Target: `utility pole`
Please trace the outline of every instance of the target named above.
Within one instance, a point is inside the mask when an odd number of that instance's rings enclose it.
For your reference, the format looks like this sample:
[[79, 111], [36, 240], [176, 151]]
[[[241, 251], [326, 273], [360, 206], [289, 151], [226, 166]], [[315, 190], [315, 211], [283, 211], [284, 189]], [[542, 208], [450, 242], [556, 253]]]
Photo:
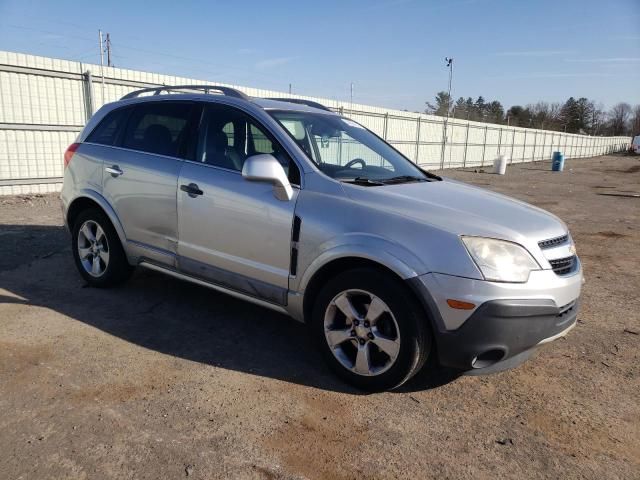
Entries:
[[445, 57], [445, 65], [449, 70], [448, 92], [447, 107], [446, 117], [444, 125], [443, 138], [441, 154], [441, 169], [444, 168], [445, 151], [447, 139], [447, 130], [450, 111], [451, 103], [451, 87], [452, 83], [453, 63], [454, 58]]
[[111, 48], [110, 34], [108, 32], [106, 35], [106, 43], [107, 59], [107, 63], [108, 67], [112, 67]]
[[292, 94], [292, 85], [293, 84], [289, 83], [289, 94]]
[[99, 47], [100, 57], [101, 75], [102, 91], [101, 96], [102, 104], [106, 103], [105, 102], [104, 94], [105, 90], [104, 77], [104, 60], [103, 35], [102, 30], [99, 29]]

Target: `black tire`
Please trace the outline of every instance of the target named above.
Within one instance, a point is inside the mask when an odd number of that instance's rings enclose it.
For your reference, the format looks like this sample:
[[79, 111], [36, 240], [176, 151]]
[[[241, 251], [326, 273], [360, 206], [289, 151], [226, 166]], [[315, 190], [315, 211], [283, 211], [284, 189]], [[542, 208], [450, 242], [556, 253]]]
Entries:
[[[91, 208], [83, 211], [78, 215], [72, 228], [72, 239], [71, 244], [73, 257], [78, 271], [90, 286], [98, 288], [106, 288], [118, 285], [126, 281], [131, 275], [133, 268], [128, 262], [119, 238], [110, 220], [101, 210], [95, 208]], [[106, 241], [102, 241], [101, 249], [106, 247], [108, 254], [108, 264], [103, 262], [99, 265], [105, 266], [103, 272], [96, 276], [89, 273], [85, 267], [80, 257], [79, 243], [80, 229], [88, 222], [94, 222], [87, 225], [97, 225], [103, 230]], [[94, 259], [91, 255], [88, 259]]]
[[[382, 271], [372, 268], [359, 268], [346, 271], [330, 279], [317, 295], [314, 303], [310, 325], [314, 342], [321, 351], [329, 366], [343, 379], [358, 388], [369, 391], [382, 391], [397, 388], [408, 380], [420, 370], [430, 355], [432, 342], [428, 320], [423, 310], [406, 286], [401, 281]], [[334, 354], [325, 334], [325, 314], [336, 297], [347, 290], [359, 290], [367, 292], [382, 300], [390, 310], [392, 315], [399, 330], [399, 350], [395, 359], [384, 372], [369, 376], [359, 374], [343, 365]], [[358, 349], [358, 339], [349, 339], [339, 347], [342, 351], [343, 358], [349, 354], [349, 349]], [[350, 327], [345, 319], [346, 324], [339, 328], [353, 328], [353, 322]], [[378, 355], [377, 345], [372, 347]], [[354, 369], [356, 360], [352, 360]]]

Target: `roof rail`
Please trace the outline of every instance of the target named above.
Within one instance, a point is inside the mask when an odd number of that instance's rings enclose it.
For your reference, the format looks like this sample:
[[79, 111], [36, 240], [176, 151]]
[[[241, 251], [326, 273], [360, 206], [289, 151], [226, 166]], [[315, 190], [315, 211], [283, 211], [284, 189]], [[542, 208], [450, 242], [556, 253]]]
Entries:
[[236, 89], [224, 86], [208, 85], [164, 85], [162, 86], [142, 89], [131, 92], [121, 98], [121, 100], [135, 98], [144, 93], [148, 93], [153, 92], [153, 95], [159, 95], [164, 91], [168, 92], [179, 90], [202, 90], [206, 95], [211, 91], [221, 93], [227, 96], [249, 100], [248, 96], [242, 92]]
[[312, 101], [303, 99], [293, 98], [285, 98], [269, 97], [265, 100], [269, 100], [280, 101], [290, 103], [300, 104], [319, 109], [331, 112], [329, 108], [317, 102]]

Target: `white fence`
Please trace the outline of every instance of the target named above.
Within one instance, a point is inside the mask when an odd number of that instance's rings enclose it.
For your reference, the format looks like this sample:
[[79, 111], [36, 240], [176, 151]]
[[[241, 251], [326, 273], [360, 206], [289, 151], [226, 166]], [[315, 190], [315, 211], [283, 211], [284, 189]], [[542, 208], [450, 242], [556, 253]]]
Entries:
[[[93, 112], [104, 103], [116, 100], [133, 90], [151, 86], [185, 84], [214, 84], [206, 81], [114, 68], [95, 65], [0, 51], [0, 195], [56, 191], [60, 189], [63, 172], [63, 152], [74, 139]], [[566, 158], [588, 157], [624, 150], [631, 140], [627, 137], [595, 137], [450, 119], [444, 143], [444, 119], [440, 117], [318, 98], [292, 95], [282, 92], [228, 85], [243, 91], [250, 96], [265, 97], [294, 97], [317, 101], [358, 121], [388, 141], [410, 159], [429, 169], [471, 166], [490, 164], [497, 155], [504, 154], [514, 163], [550, 159], [554, 150], [563, 151]]]

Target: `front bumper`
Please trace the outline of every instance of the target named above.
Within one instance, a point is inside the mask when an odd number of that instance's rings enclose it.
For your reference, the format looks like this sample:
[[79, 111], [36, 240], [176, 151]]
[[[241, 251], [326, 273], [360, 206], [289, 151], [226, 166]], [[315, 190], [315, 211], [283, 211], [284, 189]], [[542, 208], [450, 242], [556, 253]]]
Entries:
[[482, 373], [491, 373], [515, 366], [528, 358], [536, 347], [564, 335], [575, 325], [577, 318], [578, 300], [561, 309], [550, 300], [494, 300], [482, 304], [463, 325], [455, 331], [441, 332], [436, 336], [440, 363], [445, 366]]
[[[477, 373], [490, 373], [512, 367], [527, 359], [536, 347], [566, 334], [576, 323], [579, 299], [583, 278], [579, 263], [576, 272], [568, 276], [559, 276], [550, 270], [532, 272], [528, 282], [519, 284], [491, 282], [431, 273], [410, 279], [411, 284], [431, 316], [439, 360], [442, 365]], [[474, 310], [461, 310], [452, 308], [446, 303], [447, 299], [460, 300], [478, 305]]]

